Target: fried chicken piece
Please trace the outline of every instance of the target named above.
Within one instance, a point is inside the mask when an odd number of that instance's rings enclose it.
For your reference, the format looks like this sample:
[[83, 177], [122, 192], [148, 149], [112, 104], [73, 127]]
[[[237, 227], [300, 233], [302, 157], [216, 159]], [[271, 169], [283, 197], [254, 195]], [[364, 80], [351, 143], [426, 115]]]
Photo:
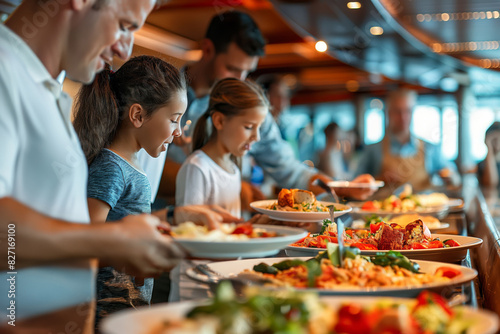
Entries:
[[278, 205], [282, 207], [289, 206], [289, 207], [293, 207], [294, 202], [293, 193], [288, 189], [282, 189], [278, 195]]

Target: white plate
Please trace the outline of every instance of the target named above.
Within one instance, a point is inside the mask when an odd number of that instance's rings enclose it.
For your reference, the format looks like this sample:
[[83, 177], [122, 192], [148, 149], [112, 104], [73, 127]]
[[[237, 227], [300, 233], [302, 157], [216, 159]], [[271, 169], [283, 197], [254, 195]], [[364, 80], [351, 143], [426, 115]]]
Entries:
[[[439, 237], [441, 241], [452, 239], [460, 243], [460, 246], [447, 248], [429, 249], [403, 250], [396, 250], [403, 255], [411, 259], [446, 262], [453, 263], [462, 261], [466, 256], [468, 250], [480, 246], [483, 242], [483, 240], [479, 238], [463, 236], [442, 234], [432, 234], [432, 238], [436, 238]], [[291, 257], [304, 256], [313, 256], [326, 249], [316, 248], [312, 248], [292, 246], [288, 246], [285, 250], [286, 254]], [[361, 255], [373, 256], [380, 252], [388, 252], [388, 250], [361, 250]]]
[[[308, 288], [303, 290], [318, 292], [321, 295], [362, 295], [385, 296], [416, 297], [421, 290], [428, 289], [439, 291], [446, 287], [469, 282], [477, 276], [477, 271], [473, 269], [453, 264], [439, 262], [425, 261], [416, 261], [420, 266], [421, 273], [434, 273], [436, 269], [442, 266], [450, 267], [461, 271], [462, 275], [456, 277], [445, 283], [441, 282], [429, 284], [425, 284], [417, 287], [375, 287], [367, 288], [345, 287], [337, 289], [324, 289]], [[265, 258], [261, 259], [254, 259], [218, 262], [207, 264], [211, 269], [227, 277], [235, 276], [246, 269], [252, 270], [253, 266], [263, 262], [269, 265], [286, 260], [288, 258]], [[196, 274], [193, 271], [185, 273], [190, 277], [202, 282], [207, 282], [207, 276]], [[299, 257], [296, 259], [306, 260], [311, 257]], [[269, 288], [272, 289], [280, 289], [278, 288]]]
[[[194, 307], [199, 306], [206, 305], [208, 301], [184, 301], [172, 303], [156, 305], [149, 308], [143, 307], [136, 310], [129, 309], [115, 313], [104, 319], [102, 323], [101, 330], [103, 334], [136, 334], [140, 333], [155, 334], [155, 330], [162, 328], [161, 326], [167, 321], [177, 321], [183, 319], [188, 312]], [[463, 319], [471, 321], [472, 325], [468, 330], [466, 334], [492, 334], [496, 332], [499, 322], [498, 317], [495, 313], [485, 310], [480, 310], [470, 307], [465, 306], [463, 308]], [[345, 303], [356, 303], [366, 307], [378, 302], [382, 299], [374, 297], [320, 297], [321, 301], [337, 310]], [[399, 298], [391, 298], [392, 301], [405, 303], [411, 301], [411, 299]]]
[[327, 183], [328, 186], [334, 188], [365, 188], [376, 189], [380, 188], [384, 186], [384, 182], [382, 181], [376, 181], [373, 183], [361, 183], [346, 181], [331, 181]]
[[[250, 206], [254, 209], [259, 212], [267, 215], [271, 218], [277, 220], [283, 221], [300, 222], [321, 222], [325, 219], [329, 219], [330, 215], [328, 211], [326, 212], [307, 212], [287, 211], [271, 210], [266, 208], [278, 201], [276, 200], [262, 200], [250, 203]], [[343, 215], [351, 211], [353, 209], [351, 207], [346, 205], [329, 202], [317, 201], [321, 204], [325, 206], [334, 205], [336, 209], [341, 211], [335, 211], [334, 217], [338, 217]]]
[[270, 232], [275, 232], [280, 236], [265, 238], [254, 238], [246, 240], [228, 241], [207, 241], [178, 238], [174, 239], [181, 245], [194, 257], [212, 259], [226, 259], [242, 257], [261, 257], [274, 255], [287, 245], [301, 239], [307, 235], [306, 231], [298, 228], [268, 225], [259, 225], [257, 224], [253, 226]]
[[418, 208], [415, 210], [403, 212], [397, 212], [381, 210], [362, 210], [361, 207], [366, 202], [349, 202], [348, 205], [352, 207], [352, 213], [363, 216], [376, 215], [383, 217], [388, 216], [397, 216], [409, 214], [414, 214], [429, 215], [434, 216], [441, 219], [445, 217], [448, 212], [449, 207], [447, 205], [443, 206], [424, 207]]
[[451, 224], [447, 223], [440, 222], [437, 226], [433, 228], [429, 228], [429, 229], [431, 232], [435, 232], [447, 229], [451, 226], [449, 225]]

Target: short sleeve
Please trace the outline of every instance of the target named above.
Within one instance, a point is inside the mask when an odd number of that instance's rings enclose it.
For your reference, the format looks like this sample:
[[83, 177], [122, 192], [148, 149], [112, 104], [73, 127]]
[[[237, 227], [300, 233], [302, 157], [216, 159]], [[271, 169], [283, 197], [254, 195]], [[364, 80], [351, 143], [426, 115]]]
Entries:
[[122, 170], [116, 162], [105, 160], [101, 160], [93, 162], [89, 169], [89, 174], [87, 190], [87, 197], [98, 199], [107, 203], [110, 205], [111, 209], [113, 209], [122, 195], [125, 189], [125, 182]]
[[200, 167], [194, 164], [188, 162], [183, 164], [176, 178], [176, 205], [179, 206], [209, 204], [209, 192], [208, 181]]
[[13, 183], [15, 179], [15, 165], [20, 147], [19, 136], [19, 129], [17, 128], [18, 120], [17, 120], [21, 107], [20, 102], [15, 99], [19, 96], [13, 90], [13, 83], [10, 75], [10, 71], [3, 61], [0, 65], [0, 113], [3, 117], [0, 117], [0, 180], [0, 198], [4, 197], [11, 196], [13, 192]]

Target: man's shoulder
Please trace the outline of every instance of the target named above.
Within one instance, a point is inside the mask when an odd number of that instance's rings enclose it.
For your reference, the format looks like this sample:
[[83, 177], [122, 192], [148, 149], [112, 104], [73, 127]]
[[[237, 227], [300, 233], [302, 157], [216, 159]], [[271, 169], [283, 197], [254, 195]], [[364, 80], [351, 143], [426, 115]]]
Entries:
[[9, 82], [14, 78], [16, 73], [25, 69], [16, 57], [14, 53], [13, 53], [5, 47], [5, 45], [0, 44], [0, 80], [5, 80]]

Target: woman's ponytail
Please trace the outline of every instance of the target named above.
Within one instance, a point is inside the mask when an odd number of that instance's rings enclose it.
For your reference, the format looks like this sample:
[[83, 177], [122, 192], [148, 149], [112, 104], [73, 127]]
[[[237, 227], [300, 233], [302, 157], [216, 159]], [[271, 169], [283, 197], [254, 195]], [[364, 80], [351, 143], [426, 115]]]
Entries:
[[111, 87], [112, 76], [115, 75], [108, 69], [97, 74], [92, 84], [81, 86], [76, 98], [73, 124], [81, 143], [86, 158], [89, 165], [104, 147], [108, 145], [114, 137], [120, 121], [120, 114], [115, 96]]
[[208, 141], [210, 135], [207, 123], [211, 113], [211, 109], [209, 109], [197, 120], [195, 128], [193, 134], [192, 150], [194, 151], [202, 148]]

